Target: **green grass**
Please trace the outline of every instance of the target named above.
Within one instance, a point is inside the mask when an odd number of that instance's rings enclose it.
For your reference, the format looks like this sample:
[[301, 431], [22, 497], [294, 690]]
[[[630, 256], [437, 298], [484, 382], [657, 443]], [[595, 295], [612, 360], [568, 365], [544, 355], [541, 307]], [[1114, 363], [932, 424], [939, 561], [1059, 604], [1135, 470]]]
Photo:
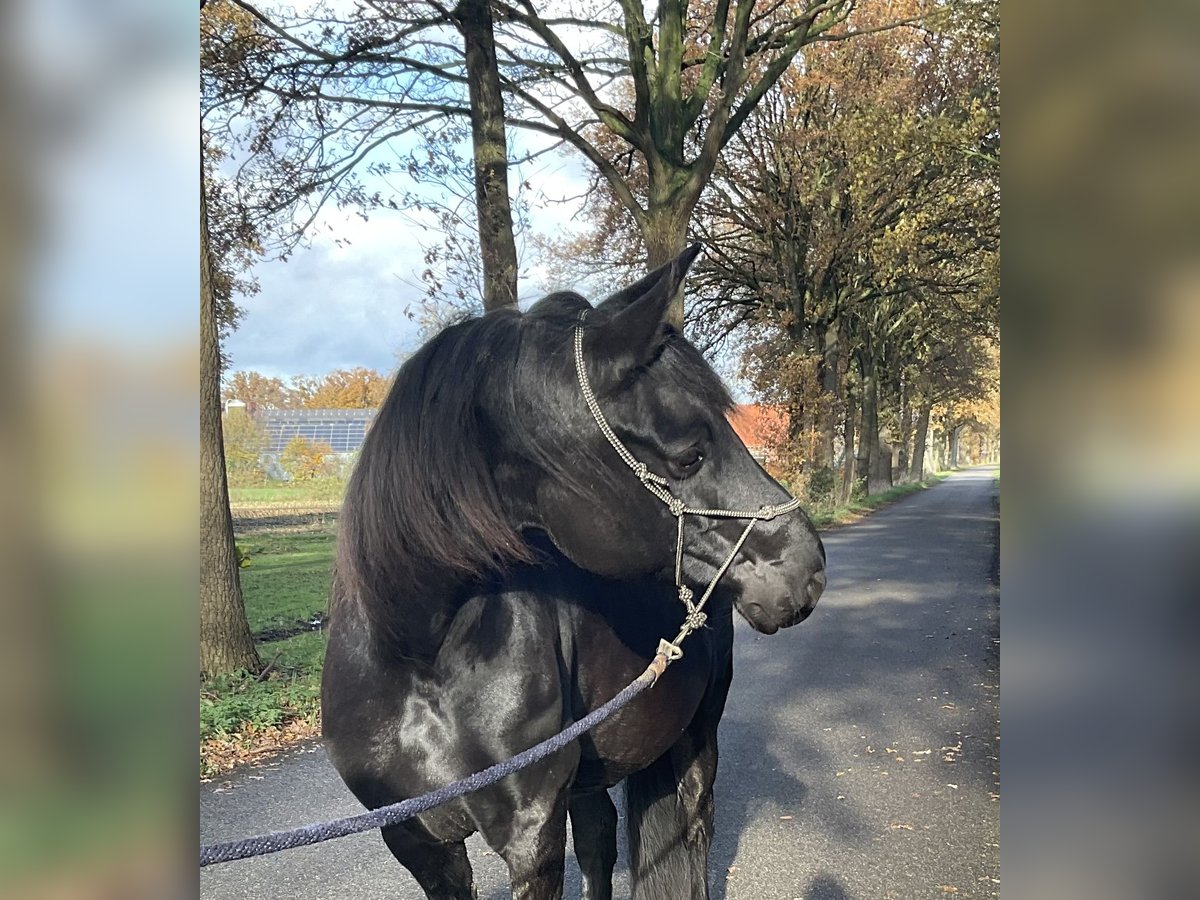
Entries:
[[290, 627], [325, 610], [327, 603], [335, 544], [335, 535], [328, 531], [254, 534], [239, 537], [238, 546], [249, 558], [250, 564], [240, 571], [248, 619], [252, 632]]
[[305, 632], [292, 638], [260, 647], [260, 653], [269, 666], [266, 676], [258, 678], [241, 673], [215, 678], [203, 686], [200, 705], [200, 739], [239, 733], [249, 726], [260, 729], [298, 718], [315, 722], [319, 709], [320, 670], [325, 648], [325, 634], [318, 632]]
[[818, 529], [849, 523], [874, 510], [903, 497], [922, 490], [947, 478], [950, 472], [933, 474], [923, 481], [896, 485], [884, 493], [855, 499], [847, 504], [831, 508], [816, 507], [808, 510], [810, 518]]
[[333, 478], [322, 478], [299, 482], [273, 482], [262, 485], [229, 488], [230, 502], [234, 504], [269, 504], [331, 502], [340, 502], [344, 495], [346, 484], [344, 480]]
[[[242, 734], [299, 719], [315, 724], [319, 710], [319, 683], [326, 638], [323, 632], [304, 631], [286, 639], [258, 644], [260, 657], [267, 666], [266, 674], [256, 677], [243, 672], [211, 679], [202, 686], [200, 702], [200, 739]], [[242, 536], [238, 545], [250, 554], [250, 565], [240, 571], [247, 616], [252, 632], [291, 627], [326, 609], [336, 539], [332, 533], [323, 531]]]

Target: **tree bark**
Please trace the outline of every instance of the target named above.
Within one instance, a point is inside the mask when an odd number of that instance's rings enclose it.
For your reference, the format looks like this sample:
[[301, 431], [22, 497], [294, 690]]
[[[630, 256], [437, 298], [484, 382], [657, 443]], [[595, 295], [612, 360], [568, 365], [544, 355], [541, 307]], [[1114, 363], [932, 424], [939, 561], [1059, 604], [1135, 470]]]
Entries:
[[206, 193], [202, 173], [201, 178], [200, 314], [201, 337], [200, 412], [200, 663], [202, 678], [243, 669], [255, 673], [263, 670], [247, 622], [240, 584], [223, 449], [220, 386], [220, 352], [215, 298], [212, 285]]
[[836, 409], [841, 385], [840, 358], [840, 348], [836, 326], [830, 324], [823, 331], [823, 365], [821, 381], [822, 395], [820, 418], [822, 457], [821, 465], [832, 469], [835, 459], [834, 442], [836, 427]]
[[872, 466], [869, 473], [868, 484], [868, 495], [876, 495], [885, 492], [893, 486], [893, 447], [878, 436], [875, 450], [872, 456]]
[[[660, 206], [652, 205], [647, 216], [647, 223], [643, 233], [647, 249], [647, 271], [652, 271], [656, 268], [669, 262], [683, 252], [686, 247], [687, 235], [687, 226], [694, 204], [685, 209], [678, 204], [668, 203]], [[681, 283], [669, 306], [665, 321], [682, 332], [684, 316], [683, 286]]]
[[920, 404], [917, 420], [914, 441], [914, 450], [910, 462], [909, 479], [913, 481], [920, 481], [924, 474], [924, 460], [932, 405], [929, 401], [925, 401]]
[[845, 414], [843, 429], [844, 446], [843, 453], [843, 467], [840, 503], [847, 503], [852, 495], [855, 475], [855, 464], [856, 460], [855, 449], [855, 432], [856, 402], [854, 393], [847, 387], [846, 395]]
[[902, 378], [900, 387], [899, 422], [899, 442], [897, 468], [897, 475], [901, 481], [907, 480], [909, 467], [909, 448], [912, 435], [912, 417], [908, 386]]
[[878, 378], [872, 361], [869, 365], [868, 373], [864, 373], [861, 402], [862, 406], [862, 421], [857, 465], [859, 477], [866, 481], [866, 494], [870, 496], [884, 492], [891, 487], [891, 450], [881, 442], [879, 431], [879, 391]]
[[872, 365], [868, 362], [863, 364], [863, 375], [860, 395], [861, 415], [856, 461], [857, 478], [866, 481], [866, 492], [870, 494], [873, 471], [872, 464], [873, 459], [878, 453], [879, 442], [877, 408], [878, 397], [877, 390], [877, 381]]
[[464, 39], [466, 68], [468, 73], [478, 227], [484, 280], [484, 308], [489, 311], [517, 305], [517, 258], [508, 185], [508, 164], [503, 102], [497, 66], [493, 19], [488, 0], [461, 0], [454, 12]]

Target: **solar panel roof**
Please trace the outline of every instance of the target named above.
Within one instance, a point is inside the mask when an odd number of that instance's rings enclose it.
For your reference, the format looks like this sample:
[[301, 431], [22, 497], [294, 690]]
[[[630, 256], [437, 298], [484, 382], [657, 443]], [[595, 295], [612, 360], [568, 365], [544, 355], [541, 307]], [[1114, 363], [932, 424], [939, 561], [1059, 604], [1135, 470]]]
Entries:
[[269, 452], [280, 453], [294, 437], [298, 436], [315, 443], [327, 443], [336, 453], [352, 453], [360, 450], [367, 430], [377, 411], [373, 409], [304, 409], [300, 410], [260, 410], [255, 416], [270, 438]]

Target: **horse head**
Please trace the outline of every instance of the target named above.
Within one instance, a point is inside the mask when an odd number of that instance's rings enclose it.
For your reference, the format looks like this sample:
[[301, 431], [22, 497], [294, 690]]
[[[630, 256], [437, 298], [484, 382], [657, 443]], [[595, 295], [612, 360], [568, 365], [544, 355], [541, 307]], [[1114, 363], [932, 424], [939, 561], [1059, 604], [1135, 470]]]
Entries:
[[[737, 608], [755, 629], [768, 634], [801, 621], [812, 611], [825, 585], [824, 548], [809, 518], [771, 476], [755, 461], [726, 418], [733, 402], [721, 381], [696, 348], [664, 320], [667, 310], [699, 248], [695, 248], [593, 307], [577, 294], [551, 294], [522, 317], [520, 347], [505, 406], [524, 429], [495, 427], [498, 483], [521, 527], [543, 530], [560, 552], [582, 568], [610, 578], [673, 577], [702, 588], [720, 578], [721, 590], [730, 590]], [[677, 554], [680, 509], [687, 509], [681, 554]], [[783, 513], [761, 516], [748, 533], [747, 525], [758, 511], [781, 507]], [[703, 511], [744, 512], [745, 516], [703, 516]], [[578, 361], [572, 347], [577, 330], [582, 341]], [[590, 391], [599, 410], [590, 410], [584, 396]]]

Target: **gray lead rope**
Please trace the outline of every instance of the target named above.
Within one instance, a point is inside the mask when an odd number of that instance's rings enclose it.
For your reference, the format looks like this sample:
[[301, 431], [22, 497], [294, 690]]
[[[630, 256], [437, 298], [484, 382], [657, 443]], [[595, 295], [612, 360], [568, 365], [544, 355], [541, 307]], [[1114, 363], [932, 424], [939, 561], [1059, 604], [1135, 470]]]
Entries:
[[560, 750], [625, 706], [643, 691], [653, 686], [671, 662], [665, 653], [659, 652], [643, 672], [608, 702], [555, 735], [508, 759], [431, 792], [363, 813], [328, 822], [317, 823], [285, 831], [204, 846], [200, 849], [200, 867], [254, 857], [318, 843], [366, 831], [392, 826], [449, 801], [488, 786]]
[[[574, 335], [574, 359], [577, 377], [586, 405], [606, 439], [647, 490], [665, 504], [677, 521], [677, 535], [675, 581], [679, 599], [687, 611], [683, 626], [673, 641], [660, 640], [659, 651], [672, 661], [682, 657], [681, 643], [689, 634], [703, 626], [707, 618], [703, 610], [721, 578], [732, 564], [757, 522], [770, 520], [800, 508], [800, 501], [795, 498], [784, 504], [766, 505], [755, 511], [746, 511], [690, 507], [672, 493], [668, 479], [653, 472], [628, 449], [608, 424], [588, 379], [583, 352], [583, 323], [587, 314], [585, 310], [580, 312]], [[712, 518], [749, 519], [748, 523], [698, 601], [694, 601], [694, 592], [683, 582], [682, 565], [684, 542], [684, 518], [688, 515]]]

